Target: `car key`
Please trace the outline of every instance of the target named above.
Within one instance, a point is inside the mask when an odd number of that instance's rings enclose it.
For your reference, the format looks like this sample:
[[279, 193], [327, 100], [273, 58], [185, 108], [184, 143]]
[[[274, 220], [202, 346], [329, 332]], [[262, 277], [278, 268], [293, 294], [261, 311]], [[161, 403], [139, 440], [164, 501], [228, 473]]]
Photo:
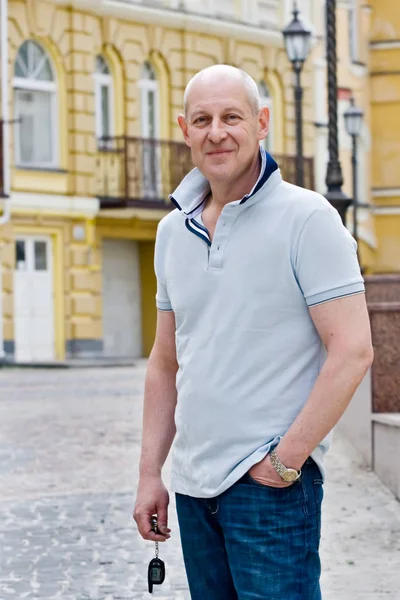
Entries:
[[[150, 562], [148, 568], [148, 589], [149, 593], [153, 593], [153, 585], [160, 585], [164, 582], [165, 578], [165, 565], [163, 561], [159, 558], [159, 546], [158, 542], [155, 542], [155, 557]], [[152, 531], [157, 534], [160, 534], [157, 524], [157, 518], [153, 516], [151, 520], [152, 524]]]

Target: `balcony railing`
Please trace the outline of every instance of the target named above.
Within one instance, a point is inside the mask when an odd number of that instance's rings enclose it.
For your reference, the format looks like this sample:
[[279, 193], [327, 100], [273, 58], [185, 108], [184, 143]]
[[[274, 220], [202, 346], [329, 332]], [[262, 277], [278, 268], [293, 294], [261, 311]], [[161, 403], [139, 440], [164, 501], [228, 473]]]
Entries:
[[[103, 138], [99, 141], [96, 176], [97, 195], [101, 202], [101, 208], [124, 208], [129, 207], [168, 208], [172, 206], [168, 200], [169, 194], [173, 192], [183, 178], [193, 167], [190, 150], [183, 142], [164, 141], [123, 136]], [[294, 156], [280, 155], [274, 155], [281, 169], [284, 179], [290, 182], [295, 182], [296, 161]], [[305, 184], [309, 189], [313, 189], [314, 185], [313, 158], [304, 158]]]
[[169, 194], [174, 190], [182, 179], [193, 167], [189, 148], [184, 143], [123, 136], [99, 139], [97, 173], [97, 195], [100, 199], [102, 208], [144, 206], [157, 208], [166, 206]]
[[[276, 30], [280, 29], [281, 7], [281, 0], [254, 0], [240, 3], [233, 0], [218, 0], [217, 2], [213, 0], [124, 0], [124, 3], [135, 4], [153, 8], [160, 8], [174, 11], [187, 15], [202, 16], [212, 19], [222, 19], [229, 22], [238, 22], [262, 28], [266, 28]], [[286, 25], [287, 19], [283, 24]]]

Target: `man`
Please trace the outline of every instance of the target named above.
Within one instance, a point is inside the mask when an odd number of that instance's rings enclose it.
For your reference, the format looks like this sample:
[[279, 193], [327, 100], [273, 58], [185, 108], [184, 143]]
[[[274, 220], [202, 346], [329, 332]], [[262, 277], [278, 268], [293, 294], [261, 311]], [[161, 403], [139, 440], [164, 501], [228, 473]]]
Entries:
[[[338, 214], [321, 195], [283, 182], [277, 164], [259, 145], [268, 134], [269, 110], [261, 106], [256, 84], [246, 73], [230, 66], [217, 65], [199, 72], [189, 83], [184, 96], [185, 113], [177, 119], [197, 167], [183, 181], [171, 197], [176, 209], [161, 221], [157, 235], [155, 259], [158, 317], [156, 339], [149, 360], [145, 388], [143, 435], [139, 485], [134, 516], [140, 533], [145, 540], [161, 541], [170, 538], [167, 523], [168, 494], [161, 478], [161, 470], [174, 440], [172, 474], [183, 552], [192, 600], [317, 600], [321, 598], [319, 548], [324, 453], [330, 445], [331, 431], [346, 408], [372, 361], [370, 327], [354, 240], [342, 224]], [[157, 513], [162, 536], [151, 532], [150, 517]]]

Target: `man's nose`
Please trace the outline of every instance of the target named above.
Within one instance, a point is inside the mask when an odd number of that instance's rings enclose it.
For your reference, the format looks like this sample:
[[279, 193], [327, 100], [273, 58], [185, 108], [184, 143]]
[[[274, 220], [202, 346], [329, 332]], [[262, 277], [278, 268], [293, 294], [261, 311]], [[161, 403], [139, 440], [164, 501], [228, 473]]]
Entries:
[[224, 140], [227, 134], [225, 128], [224, 123], [219, 119], [213, 119], [209, 132], [209, 138], [213, 143], [217, 144]]

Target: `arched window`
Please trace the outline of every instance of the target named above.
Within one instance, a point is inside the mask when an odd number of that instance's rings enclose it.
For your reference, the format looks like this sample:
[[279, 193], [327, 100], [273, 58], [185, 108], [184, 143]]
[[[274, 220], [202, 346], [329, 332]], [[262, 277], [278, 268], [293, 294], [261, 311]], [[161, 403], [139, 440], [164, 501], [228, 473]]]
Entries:
[[274, 135], [273, 118], [274, 120], [272, 98], [268, 86], [262, 80], [258, 86], [261, 101], [261, 105], [267, 107], [270, 111], [270, 115], [269, 132], [267, 137], [262, 142], [263, 147], [269, 152], [273, 152], [274, 142]]
[[52, 65], [47, 55], [40, 45], [30, 40], [23, 43], [18, 52], [15, 63], [13, 84], [14, 92], [14, 108], [15, 116], [18, 121], [15, 139], [16, 164], [20, 166], [46, 168], [53, 168], [58, 166], [58, 134], [57, 111], [57, 86]]
[[113, 133], [113, 93], [112, 76], [108, 65], [104, 58], [100, 55], [96, 57], [95, 80], [95, 118], [96, 138], [112, 137]]
[[142, 137], [146, 138], [155, 139], [159, 139], [159, 130], [160, 126], [159, 121], [159, 86], [155, 72], [152, 66], [149, 62], [145, 62], [141, 72], [139, 84], [141, 96], [141, 117]]
[[144, 139], [142, 144], [143, 168], [143, 176], [142, 193], [144, 198], [153, 199], [161, 197], [161, 146], [157, 142], [160, 137], [160, 129], [159, 86], [154, 68], [149, 62], [145, 62], [142, 69], [139, 84], [141, 100], [141, 134]]

